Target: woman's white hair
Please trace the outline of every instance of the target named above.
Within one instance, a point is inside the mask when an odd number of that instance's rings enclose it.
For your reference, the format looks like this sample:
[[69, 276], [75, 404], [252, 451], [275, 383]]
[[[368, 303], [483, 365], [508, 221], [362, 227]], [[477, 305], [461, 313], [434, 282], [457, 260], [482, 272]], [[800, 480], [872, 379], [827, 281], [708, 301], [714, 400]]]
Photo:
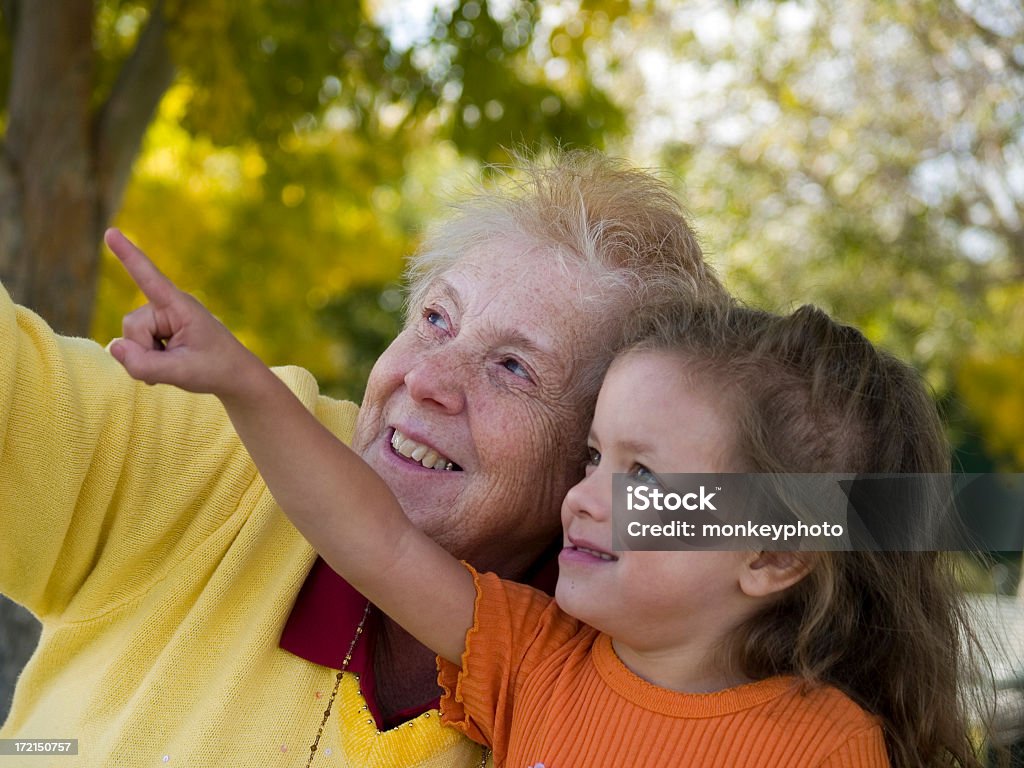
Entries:
[[509, 240], [549, 254], [554, 261], [582, 263], [591, 267], [602, 288], [603, 329], [606, 350], [613, 351], [627, 339], [635, 316], [648, 307], [719, 300], [726, 295], [713, 270], [705, 262], [698, 241], [670, 187], [655, 175], [593, 150], [557, 151], [544, 159], [517, 154], [513, 166], [498, 169], [492, 182], [480, 185], [467, 199], [453, 206], [452, 215], [428, 230], [406, 273], [409, 288], [408, 319], [418, 314], [431, 284], [468, 254], [480, 254], [489, 243]]

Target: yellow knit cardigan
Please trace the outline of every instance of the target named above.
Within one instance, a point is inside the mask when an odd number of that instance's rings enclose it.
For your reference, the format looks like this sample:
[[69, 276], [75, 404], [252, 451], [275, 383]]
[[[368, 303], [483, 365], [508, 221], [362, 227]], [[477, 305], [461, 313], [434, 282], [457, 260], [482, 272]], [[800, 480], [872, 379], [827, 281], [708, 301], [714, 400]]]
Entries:
[[[215, 398], [137, 383], [95, 342], [56, 336], [37, 316], [13, 304], [0, 285], [0, 591], [29, 608], [43, 623], [42, 642], [18, 681], [11, 714], [0, 731], [0, 738], [78, 739], [78, 756], [0, 757], [3, 766], [304, 766], [336, 674], [278, 648], [279, 635], [316, 554], [278, 509]], [[477, 766], [481, 748], [441, 724], [434, 711], [389, 731], [379, 733], [365, 707], [355, 676], [347, 673], [313, 766], [397, 767]], [[322, 397], [309, 373], [291, 367], [278, 373], [330, 429], [347, 441], [352, 436], [356, 406]]]

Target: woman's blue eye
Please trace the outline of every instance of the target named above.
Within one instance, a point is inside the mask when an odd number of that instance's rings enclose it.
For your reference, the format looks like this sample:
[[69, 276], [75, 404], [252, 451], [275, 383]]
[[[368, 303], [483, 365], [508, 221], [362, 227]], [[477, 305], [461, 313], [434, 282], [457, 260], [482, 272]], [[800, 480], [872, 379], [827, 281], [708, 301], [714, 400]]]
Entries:
[[501, 365], [515, 375], [526, 380], [531, 380], [530, 374], [524, 366], [517, 360], [513, 358], [506, 358], [501, 361]]
[[443, 330], [450, 330], [446, 319], [441, 313], [432, 310], [428, 310], [423, 314], [427, 322]]

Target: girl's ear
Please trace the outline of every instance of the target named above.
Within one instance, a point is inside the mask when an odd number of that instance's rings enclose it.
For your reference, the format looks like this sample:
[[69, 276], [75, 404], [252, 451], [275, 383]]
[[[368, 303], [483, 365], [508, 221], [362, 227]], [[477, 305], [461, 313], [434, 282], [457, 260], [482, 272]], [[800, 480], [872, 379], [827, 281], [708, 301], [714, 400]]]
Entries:
[[813, 569], [814, 563], [811, 553], [789, 551], [775, 552], [765, 551], [752, 553], [741, 568], [739, 583], [742, 591], [750, 597], [767, 597], [778, 594], [797, 583]]

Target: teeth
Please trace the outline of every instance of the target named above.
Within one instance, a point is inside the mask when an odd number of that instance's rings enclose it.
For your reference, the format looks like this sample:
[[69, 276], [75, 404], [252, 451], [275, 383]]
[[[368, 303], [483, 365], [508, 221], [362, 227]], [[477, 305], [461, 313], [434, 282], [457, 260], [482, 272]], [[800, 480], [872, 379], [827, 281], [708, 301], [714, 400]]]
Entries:
[[576, 549], [578, 550], [607, 561], [618, 559], [607, 553], [601, 552], [583, 547], [577, 546]]
[[393, 434], [391, 441], [393, 449], [398, 453], [419, 463], [423, 466], [430, 469], [451, 471], [454, 467], [453, 463], [445, 457], [439, 454], [433, 449], [419, 443], [405, 436], [396, 429]]

